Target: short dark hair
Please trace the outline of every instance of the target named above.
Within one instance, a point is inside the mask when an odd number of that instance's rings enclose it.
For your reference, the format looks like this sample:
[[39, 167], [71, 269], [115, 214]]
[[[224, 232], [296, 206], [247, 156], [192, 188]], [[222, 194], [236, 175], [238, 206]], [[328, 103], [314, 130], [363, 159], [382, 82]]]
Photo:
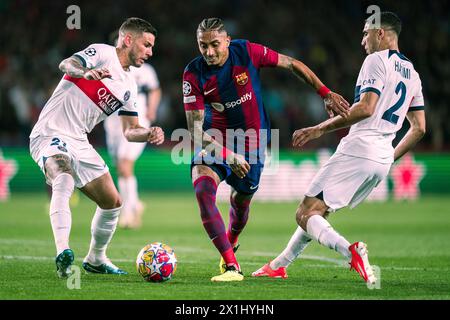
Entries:
[[202, 21], [198, 26], [197, 31], [197, 33], [203, 32], [214, 31], [220, 32], [225, 31], [226, 33], [225, 27], [222, 20], [219, 18], [213, 17], [211, 18], [207, 18], [203, 20]]
[[[401, 32], [402, 28], [402, 23], [400, 19], [395, 13], [387, 11], [380, 13], [380, 20], [381, 28], [391, 30], [395, 32], [397, 36], [399, 36]], [[365, 20], [367, 21], [365, 22], [370, 22], [371, 24], [374, 20], [374, 16], [376, 13]]]
[[129, 32], [138, 33], [150, 33], [154, 35], [156, 38], [157, 34], [157, 30], [147, 21], [140, 18], [132, 17], [130, 18], [129, 18], [124, 21], [119, 29], [119, 33]]

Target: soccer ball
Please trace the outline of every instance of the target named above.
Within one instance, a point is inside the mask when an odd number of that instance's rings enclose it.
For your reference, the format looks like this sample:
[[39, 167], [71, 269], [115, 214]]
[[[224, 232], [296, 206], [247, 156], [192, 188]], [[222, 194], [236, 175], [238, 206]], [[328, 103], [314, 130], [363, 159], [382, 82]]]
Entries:
[[137, 257], [136, 264], [138, 273], [148, 282], [162, 282], [171, 279], [176, 270], [177, 260], [173, 249], [165, 244], [159, 242], [155, 242], [145, 246], [139, 253]]

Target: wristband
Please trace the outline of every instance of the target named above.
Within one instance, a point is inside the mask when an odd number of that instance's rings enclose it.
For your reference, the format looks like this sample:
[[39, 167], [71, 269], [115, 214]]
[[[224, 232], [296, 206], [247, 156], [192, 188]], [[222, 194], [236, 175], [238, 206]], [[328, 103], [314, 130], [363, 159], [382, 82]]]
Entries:
[[222, 152], [222, 158], [225, 162], [226, 160], [228, 155], [232, 153], [230, 150], [225, 147], [223, 147]]
[[317, 93], [324, 99], [325, 99], [327, 95], [331, 90], [324, 85], [318, 90], [317, 89]]

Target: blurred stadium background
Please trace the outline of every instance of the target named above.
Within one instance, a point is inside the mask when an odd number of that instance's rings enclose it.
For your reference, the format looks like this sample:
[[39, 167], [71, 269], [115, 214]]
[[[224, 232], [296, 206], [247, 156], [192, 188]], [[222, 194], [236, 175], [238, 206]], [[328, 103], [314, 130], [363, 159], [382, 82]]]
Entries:
[[[1, 30], [0, 71], [0, 180], [2, 198], [6, 200], [9, 185], [11, 193], [44, 191], [44, 181], [37, 167], [28, 155], [28, 134], [61, 76], [57, 66], [61, 60], [91, 43], [107, 42], [111, 31], [116, 29], [126, 17], [137, 16], [148, 19], [159, 31], [153, 58], [150, 62], [158, 73], [163, 93], [156, 123], [166, 131], [166, 142], [162, 148], [148, 147], [136, 166], [141, 191], [191, 191], [188, 165], [174, 165], [170, 160], [170, 151], [175, 142], [170, 141], [172, 130], [186, 127], [181, 95], [181, 76], [185, 65], [198, 54], [195, 36], [196, 27], [204, 17], [217, 16], [223, 18], [232, 37], [249, 39], [300, 59], [312, 68], [330, 88], [352, 101], [355, 81], [365, 55], [360, 45], [363, 20], [367, 17], [366, 8], [374, 2], [352, 0], [334, 1], [280, 1], [247, 0], [231, 1], [207, 0], [181, 2], [172, 0], [128, 1], [57, 1], [1, 0], [0, 5]], [[377, 1], [381, 9], [397, 12], [405, 24], [400, 39], [400, 50], [412, 60], [421, 76], [426, 100], [427, 134], [415, 149], [409, 162], [402, 166], [397, 178], [391, 177], [374, 198], [386, 199], [394, 194], [395, 182], [411, 185], [419, 183], [417, 192], [448, 194], [450, 147], [448, 138], [450, 130], [448, 102], [450, 98], [449, 17], [449, 1]], [[348, 130], [341, 130], [308, 144], [302, 152], [290, 149], [290, 136], [295, 129], [317, 123], [326, 117], [321, 101], [315, 93], [286, 71], [262, 69], [265, 101], [274, 128], [280, 128], [281, 171], [271, 177], [268, 169], [258, 194], [259, 200], [291, 200], [299, 197], [314, 173]], [[65, 26], [69, 15], [66, 10], [73, 3], [81, 8], [81, 29], [70, 30]], [[99, 125], [89, 136], [91, 142], [110, 163], [106, 151], [103, 125]], [[409, 126], [406, 122], [396, 141], [402, 137]]]

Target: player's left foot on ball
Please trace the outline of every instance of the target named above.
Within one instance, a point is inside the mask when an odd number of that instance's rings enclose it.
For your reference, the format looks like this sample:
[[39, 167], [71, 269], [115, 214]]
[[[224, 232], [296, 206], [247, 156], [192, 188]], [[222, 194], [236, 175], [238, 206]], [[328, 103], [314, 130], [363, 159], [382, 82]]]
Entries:
[[128, 274], [127, 272], [121, 269], [116, 266], [110, 261], [109, 260], [104, 263], [97, 266], [95, 266], [85, 261], [84, 261], [82, 265], [86, 272], [90, 273], [105, 274], [109, 274], [124, 275]]
[[74, 254], [72, 250], [70, 249], [66, 249], [58, 255], [55, 260], [57, 271], [57, 273], [58, 277], [62, 278], [66, 278], [72, 273], [71, 266], [74, 260]]
[[[219, 269], [221, 274], [225, 273], [226, 271], [226, 265], [225, 261], [222, 256], [219, 263]], [[233, 247], [233, 252], [236, 253], [236, 252], [240, 246], [239, 242], [238, 244], [237, 242]]]
[[252, 274], [253, 277], [262, 277], [281, 278], [286, 279], [288, 276], [285, 267], [281, 267], [277, 269], [272, 269], [270, 266], [270, 262], [269, 262], [254, 272]]
[[362, 242], [356, 242], [348, 247], [352, 255], [352, 258], [350, 262], [350, 270], [354, 269], [354, 270], [358, 272], [361, 276], [367, 283], [374, 284], [377, 280], [374, 273], [373, 269], [369, 262], [368, 257], [368, 252], [366, 244]]
[[210, 281], [217, 282], [226, 282], [237, 281], [241, 281], [245, 278], [244, 277], [241, 271], [239, 270], [234, 266], [226, 266], [225, 271], [224, 273], [217, 276], [212, 277]]

